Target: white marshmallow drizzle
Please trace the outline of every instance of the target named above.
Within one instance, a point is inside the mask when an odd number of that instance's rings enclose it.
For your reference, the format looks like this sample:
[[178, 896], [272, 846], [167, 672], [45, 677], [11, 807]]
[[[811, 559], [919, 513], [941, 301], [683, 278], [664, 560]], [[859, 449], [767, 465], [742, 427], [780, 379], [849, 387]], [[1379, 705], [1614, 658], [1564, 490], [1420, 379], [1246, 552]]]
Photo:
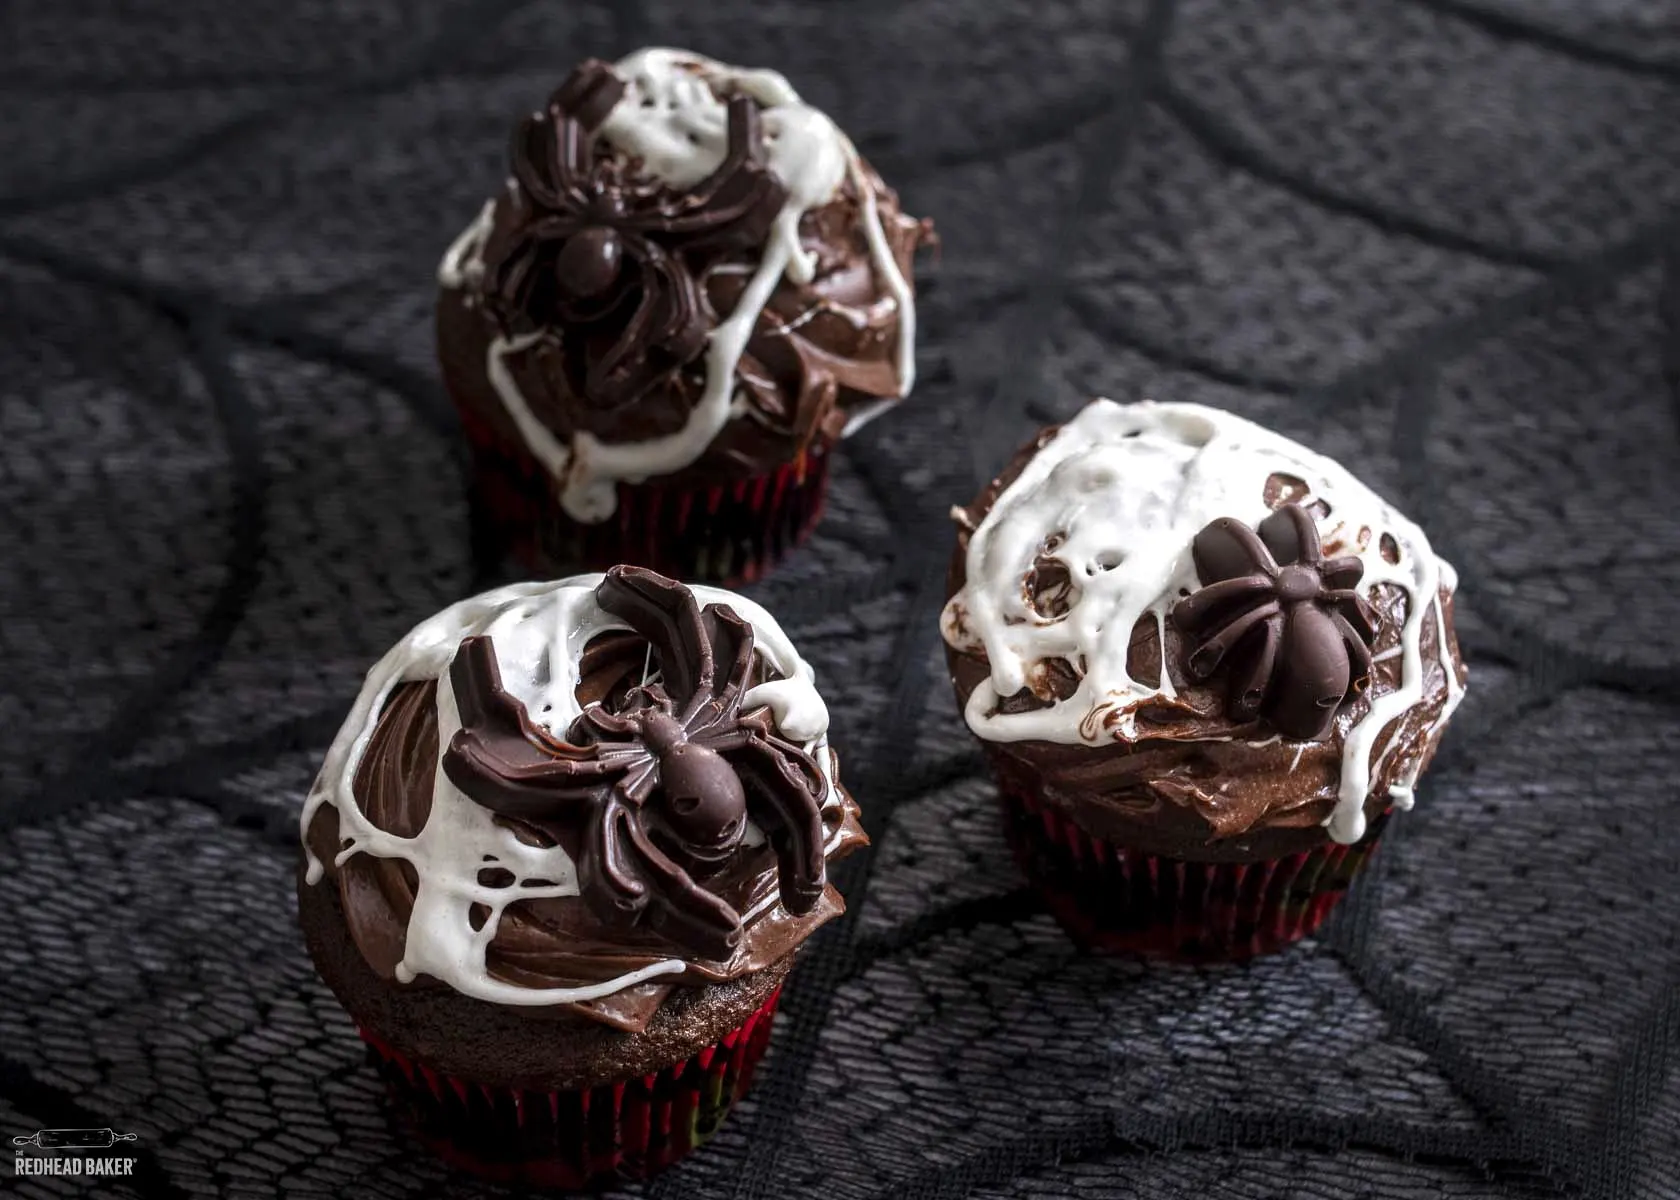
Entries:
[[[506, 690], [524, 705], [535, 722], [561, 736], [581, 711], [575, 695], [579, 660], [587, 644], [600, 633], [628, 627], [598, 606], [594, 592], [603, 577], [597, 573], [559, 581], [515, 584], [459, 602], [416, 626], [372, 668], [305, 802], [300, 823], [310, 885], [321, 882], [325, 867], [308, 848], [308, 830], [322, 804], [337, 811], [340, 843], [335, 866], [358, 854], [407, 860], [415, 869], [417, 885], [396, 977], [403, 983], [427, 974], [470, 996], [497, 1003], [536, 1006], [600, 999], [641, 982], [685, 970], [685, 960], [669, 958], [596, 985], [531, 989], [491, 978], [485, 956], [507, 904], [518, 900], [579, 894], [575, 863], [562, 848], [527, 846], [436, 770], [430, 812], [422, 829], [410, 839], [382, 830], [370, 821], [354, 796], [353, 781], [389, 695], [399, 683], [435, 679], [439, 755], [461, 725], [447, 671], [463, 638], [489, 635]], [[768, 706], [778, 733], [810, 751], [829, 786], [824, 806], [842, 803], [829, 770], [827, 747], [828, 710], [814, 688], [814, 674], [772, 617], [754, 602], [723, 589], [691, 586], [698, 604], [726, 604], [753, 627], [756, 651], [784, 677], [747, 690], [742, 711]], [[515, 877], [508, 887], [487, 887], [477, 880], [486, 867], [502, 867]], [[474, 904], [489, 908], [489, 916], [476, 931], [469, 918]], [[753, 918], [780, 900], [774, 894], [743, 917]], [[761, 842], [763, 832], [749, 825], [748, 841]]]
[[[1062, 427], [1003, 492], [968, 540], [965, 587], [950, 599], [942, 615], [942, 633], [954, 648], [984, 651], [991, 670], [969, 697], [965, 718], [978, 737], [1001, 742], [1031, 739], [1097, 745], [1137, 738], [1136, 709], [1150, 700], [1176, 694], [1164, 664], [1158, 679], [1134, 680], [1126, 667], [1131, 633], [1139, 618], [1151, 618], [1164, 635], [1167, 613], [1182, 593], [1200, 587], [1189, 550], [1195, 534], [1214, 518], [1231, 517], [1253, 526], [1268, 514], [1264, 487], [1273, 473], [1296, 477], [1309, 489], [1297, 502], [1323, 501], [1330, 513], [1317, 523], [1328, 554], [1357, 554], [1364, 566], [1361, 589], [1391, 583], [1407, 594], [1407, 617], [1400, 636], [1401, 680], [1346, 732], [1337, 804], [1325, 823], [1333, 840], [1351, 844], [1364, 835], [1364, 806], [1375, 770], [1372, 751], [1383, 728], [1421, 700], [1425, 681], [1421, 642], [1425, 612], [1433, 610], [1449, 693], [1442, 723], [1463, 695], [1450, 654], [1438, 590], [1457, 585], [1451, 566], [1434, 555], [1423, 532], [1335, 462], [1236, 415], [1194, 404], [1117, 403], [1099, 398]], [[1065, 564], [1078, 591], [1069, 612], [1057, 618], [1044, 618], [1028, 604], [1025, 581], [1048, 538], [1063, 538], [1046, 556]], [[1010, 714], [998, 711], [998, 701], [1026, 687], [1031, 672], [1058, 657], [1085, 669], [1075, 693], [1044, 708]], [[1408, 808], [1416, 762], [1391, 796]], [[1399, 552], [1390, 564], [1380, 552], [1385, 533]]]
[[[627, 56], [614, 66], [626, 89], [597, 132], [613, 148], [642, 160], [650, 176], [677, 189], [694, 186], [720, 165], [727, 151], [727, 107], [712, 88], [737, 90], [759, 103], [767, 167], [786, 188], [787, 197], [751, 277], [731, 315], [711, 331], [705, 358], [705, 388], [682, 428], [666, 436], [630, 443], [606, 443], [584, 430], [575, 433], [569, 446], [537, 419], [502, 359], [530, 344], [496, 337], [487, 351], [488, 378], [534, 456], [561, 485], [561, 507], [576, 520], [598, 524], [616, 511], [616, 482], [636, 482], [678, 470], [697, 460], [731, 417], [737, 367], [763, 311], [783, 275], [801, 285], [813, 280], [814, 258], [800, 246], [798, 228], [804, 213], [830, 202], [848, 177], [860, 197], [872, 265], [899, 312], [897, 362], [901, 399], [914, 387], [915, 306], [912, 291], [892, 254], [880, 216], [877, 195], [850, 140], [824, 113], [804, 103], [781, 73], [732, 67], [691, 52], [653, 47]], [[490, 227], [488, 206], [448, 250], [438, 269], [439, 285], [453, 290], [482, 278], [482, 252]], [[886, 407], [880, 404], [863, 408], [848, 421], [844, 434], [855, 432]]]

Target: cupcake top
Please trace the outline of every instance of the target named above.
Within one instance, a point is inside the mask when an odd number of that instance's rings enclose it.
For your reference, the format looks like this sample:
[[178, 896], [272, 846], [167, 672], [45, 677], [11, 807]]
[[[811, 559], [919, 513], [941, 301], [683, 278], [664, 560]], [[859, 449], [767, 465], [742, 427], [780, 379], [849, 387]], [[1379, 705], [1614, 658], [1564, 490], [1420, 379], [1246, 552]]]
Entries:
[[900, 212], [897, 200], [829, 117], [803, 102], [780, 73], [732, 67], [685, 51], [646, 48], [614, 64], [586, 61], [513, 135], [507, 184], [449, 249], [440, 266], [439, 352], [457, 400], [524, 445], [558, 483], [562, 508], [577, 521], [600, 522], [615, 510], [615, 483], [677, 476], [739, 478], [790, 461], [817, 436], [842, 437], [909, 392], [914, 383], [915, 313], [909, 260], [932, 229]]
[[1095, 401], [1065, 425], [1041, 432], [969, 508], [954, 510], [960, 533], [942, 625], [968, 727], [1007, 758], [1030, 762], [1051, 795], [1094, 816], [1097, 829], [1167, 853], [1226, 842], [1241, 849], [1267, 831], [1324, 829], [1338, 842], [1358, 841], [1375, 812], [1410, 805], [1412, 787], [1463, 690], [1465, 674], [1451, 629], [1452, 567], [1433, 553], [1425, 534], [1337, 463], [1235, 415], [1196, 405]]
[[836, 758], [827, 745], [828, 714], [808, 667], [767, 612], [749, 600], [719, 589], [682, 586], [646, 570], [620, 567], [602, 575], [513, 585], [459, 603], [415, 627], [372, 670], [307, 799], [301, 820], [307, 886], [332, 876], [354, 943], [377, 974], [402, 984], [440, 985], [493, 1004], [569, 1013], [634, 1032], [642, 1031], [672, 987], [732, 980], [782, 960], [844, 904], [827, 878], [826, 863], [864, 843], [855, 805], [838, 782]]

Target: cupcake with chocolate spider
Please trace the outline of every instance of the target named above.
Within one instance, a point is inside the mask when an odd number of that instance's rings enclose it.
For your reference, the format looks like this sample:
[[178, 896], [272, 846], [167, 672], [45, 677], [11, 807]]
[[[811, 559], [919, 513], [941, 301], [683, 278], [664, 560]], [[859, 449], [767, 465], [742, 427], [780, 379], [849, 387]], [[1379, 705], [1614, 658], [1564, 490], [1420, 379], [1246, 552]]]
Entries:
[[1018, 860], [1075, 938], [1096, 947], [1194, 959], [1240, 958], [1273, 950], [1316, 930], [1369, 856], [1392, 812], [1411, 807], [1414, 788], [1464, 690], [1466, 674], [1452, 627], [1453, 569], [1434, 554], [1424, 533], [1336, 463], [1237, 416], [1196, 405], [1094, 401], [1067, 424], [1042, 431], [967, 508], [953, 511], [959, 530], [941, 625], [959, 705], [997, 775]]
[[908, 394], [915, 376], [912, 256], [933, 237], [930, 224], [911, 218], [838, 127], [773, 71], [735, 68], [683, 51], [648, 48], [612, 65], [586, 61], [513, 134], [507, 183], [449, 249], [439, 269], [438, 341], [442, 371], [476, 458], [475, 519], [491, 544], [508, 546], [531, 568], [641, 564], [687, 580], [750, 580], [813, 528], [822, 507], [835, 444]]
[[684, 586], [639, 568], [615, 568], [606, 574], [511, 586], [458, 603], [416, 627], [371, 670], [304, 806], [298, 895], [302, 928], [319, 973], [355, 1021], [399, 1111], [451, 1163], [499, 1180], [574, 1187], [607, 1175], [646, 1176], [701, 1143], [742, 1093], [767, 1042], [779, 992], [803, 940], [844, 909], [826, 866], [865, 842], [827, 741], [828, 714], [807, 666], [767, 612], [724, 590]]

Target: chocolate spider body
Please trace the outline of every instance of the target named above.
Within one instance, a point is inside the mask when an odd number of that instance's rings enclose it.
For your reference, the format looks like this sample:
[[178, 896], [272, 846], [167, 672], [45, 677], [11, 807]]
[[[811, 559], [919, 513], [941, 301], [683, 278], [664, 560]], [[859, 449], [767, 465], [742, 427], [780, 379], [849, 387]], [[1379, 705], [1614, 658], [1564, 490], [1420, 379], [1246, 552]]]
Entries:
[[545, 111], [529, 117], [514, 131], [510, 167], [531, 212], [508, 254], [492, 268], [492, 303], [506, 325], [567, 327], [581, 363], [577, 382], [583, 398], [607, 410], [632, 402], [668, 372], [694, 360], [705, 348], [711, 323], [701, 283], [706, 266], [729, 252], [762, 245], [786, 197], [785, 187], [764, 167], [758, 108], [747, 96], [732, 96], [727, 105], [728, 145], [720, 166], [697, 185], [680, 191], [638, 176], [638, 164], [596, 154], [594, 131], [622, 96], [625, 86], [607, 63], [594, 59], [579, 66], [554, 94]]
[[741, 715], [740, 705], [754, 661], [752, 628], [724, 606], [699, 609], [689, 589], [643, 569], [618, 567], [609, 572], [596, 593], [600, 606], [647, 639], [658, 656], [662, 682], [633, 686], [613, 713], [597, 702], [584, 709], [561, 740], [532, 721], [524, 706], [504, 690], [489, 638], [466, 638], [449, 670], [462, 723], [441, 760], [445, 775], [476, 802], [511, 818], [539, 822], [582, 818], [577, 868], [582, 897], [602, 921], [619, 926], [643, 920], [703, 958], [725, 959], [740, 945], [742, 916], [699, 882], [718, 874], [738, 856], [749, 815], [765, 830], [776, 852], [781, 901], [795, 915], [811, 911], [826, 885], [821, 808], [827, 784], [810, 755], [773, 733], [767, 710]]
[[1252, 529], [1228, 517], [1209, 522], [1192, 541], [1192, 556], [1202, 588], [1179, 601], [1170, 612], [1175, 625], [1198, 640], [1185, 665], [1192, 679], [1206, 680], [1226, 663], [1230, 671], [1226, 715], [1239, 722], [1265, 718], [1285, 736], [1302, 741], [1324, 738], [1341, 703], [1369, 686], [1376, 613], [1357, 590], [1364, 564], [1353, 555], [1324, 560], [1314, 518], [1297, 504], [1285, 504]]

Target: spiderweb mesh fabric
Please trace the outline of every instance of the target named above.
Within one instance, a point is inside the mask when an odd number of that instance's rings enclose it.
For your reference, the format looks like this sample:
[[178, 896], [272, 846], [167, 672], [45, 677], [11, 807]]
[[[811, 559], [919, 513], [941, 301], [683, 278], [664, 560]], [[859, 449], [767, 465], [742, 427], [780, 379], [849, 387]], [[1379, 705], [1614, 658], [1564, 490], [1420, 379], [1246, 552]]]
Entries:
[[[1680, 1179], [1680, 636], [1680, 17], [1666, 0], [1302, 0], [1260, 7], [1205, 0], [745, 0], [153, 2], [67, 1], [8, 10], [0, 39], [0, 647], [0, 1131], [106, 1126], [135, 1133], [136, 1177], [97, 1185], [100, 1196], [469, 1196], [508, 1194], [448, 1176], [390, 1126], [350, 1026], [307, 965], [290, 896], [297, 806], [365, 667], [417, 618], [504, 577], [472, 550], [457, 439], [430, 357], [431, 268], [498, 176], [507, 126], [580, 58], [662, 41], [782, 69], [840, 122], [945, 242], [922, 303], [923, 379], [914, 401], [847, 445], [821, 531], [755, 591], [817, 665], [875, 846], [840, 869], [853, 911], [808, 947], [753, 1094], [711, 1146], [662, 1179], [621, 1193], [652, 1198], [1674, 1196]], [[1260, 419], [1341, 458], [1420, 519], [1463, 573], [1459, 617], [1475, 680], [1442, 756], [1356, 895], [1320, 939], [1246, 969], [1161, 968], [1079, 957], [1024, 890], [1004, 848], [988, 784], [944, 682], [934, 619], [950, 531], [946, 517], [1032, 428], [1097, 394], [1205, 401]], [[88, 1180], [16, 1178], [0, 1153], [0, 1192], [31, 1199], [90, 1194]]]

